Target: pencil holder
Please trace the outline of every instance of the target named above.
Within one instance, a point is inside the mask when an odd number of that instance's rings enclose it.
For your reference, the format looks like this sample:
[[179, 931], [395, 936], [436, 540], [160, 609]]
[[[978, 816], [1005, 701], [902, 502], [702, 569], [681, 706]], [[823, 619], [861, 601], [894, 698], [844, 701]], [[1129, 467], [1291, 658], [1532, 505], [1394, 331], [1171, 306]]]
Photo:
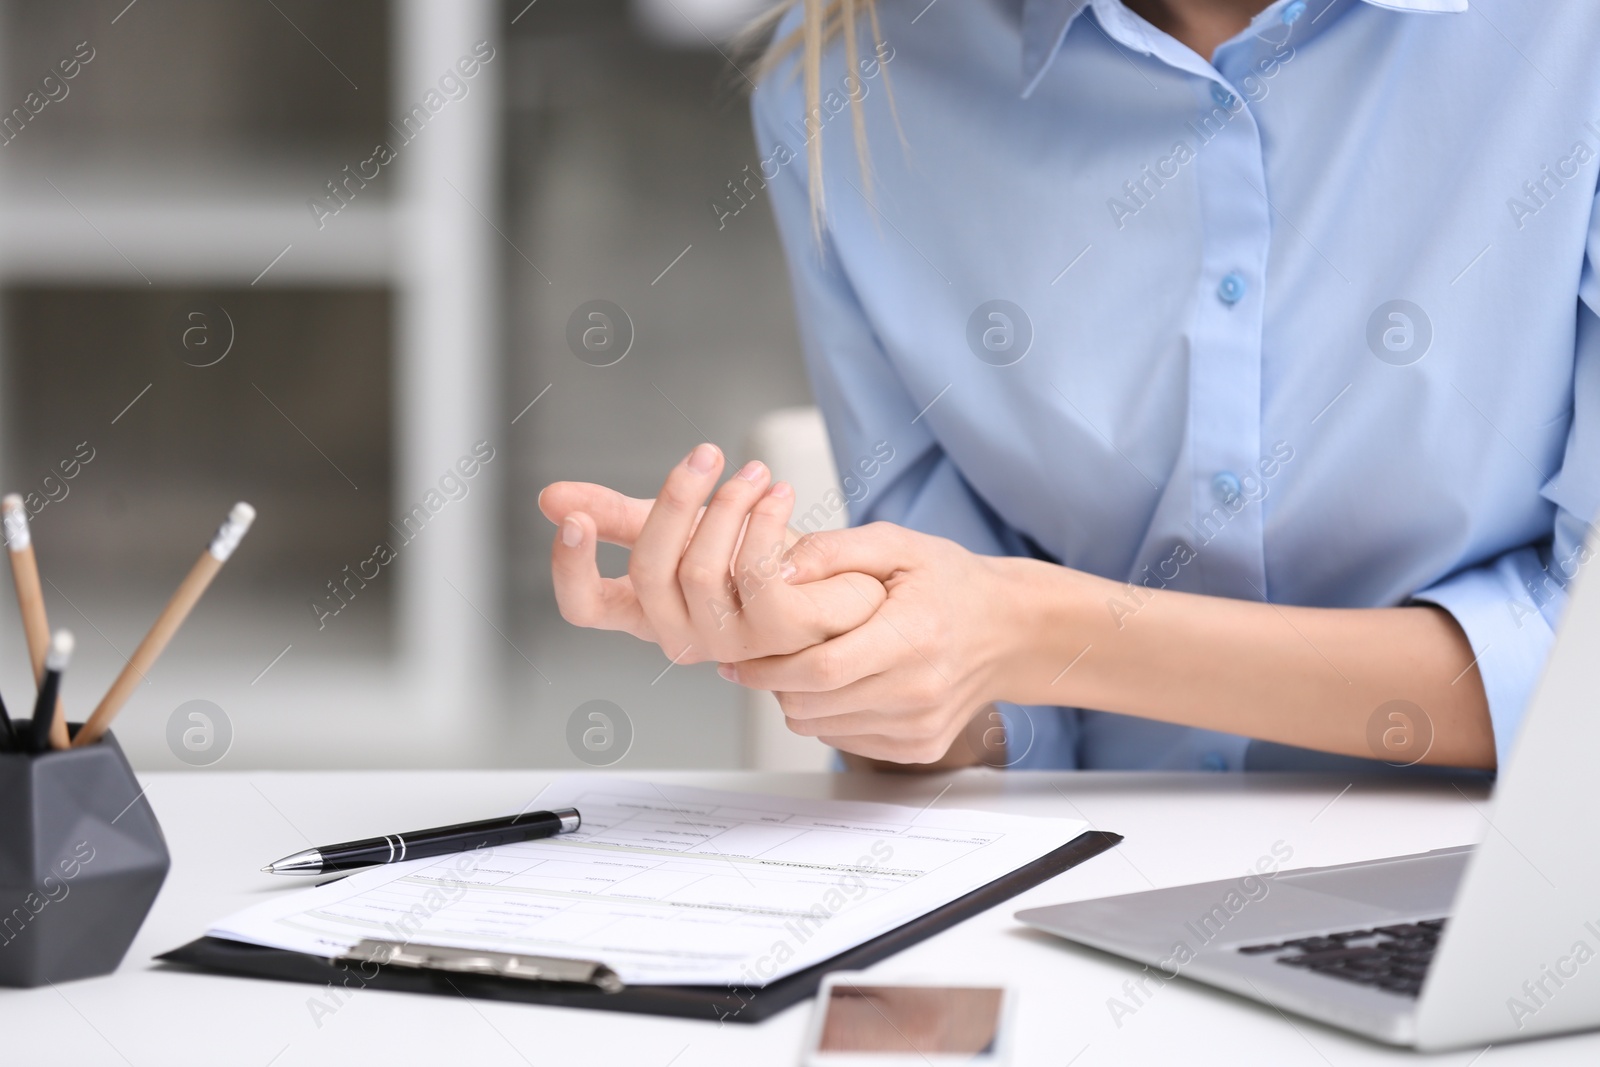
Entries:
[[[148, 802], [137, 802], [142, 790], [115, 739], [108, 733], [99, 742], [79, 748], [36, 754], [0, 751], [0, 985], [28, 987], [109, 973], [118, 967], [161, 887], [171, 862], [163, 835]], [[25, 734], [27, 722], [15, 724]]]

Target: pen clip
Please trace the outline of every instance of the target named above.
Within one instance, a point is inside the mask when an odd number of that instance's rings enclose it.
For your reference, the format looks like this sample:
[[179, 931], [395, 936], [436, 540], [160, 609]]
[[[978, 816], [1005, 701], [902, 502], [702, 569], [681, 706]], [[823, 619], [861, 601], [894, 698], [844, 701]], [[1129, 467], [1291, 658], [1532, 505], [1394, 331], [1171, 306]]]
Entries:
[[592, 986], [604, 993], [616, 993], [625, 986], [615, 972], [600, 962], [372, 939], [363, 939], [337, 959], [344, 962], [368, 962], [386, 966], [487, 975], [516, 979]]

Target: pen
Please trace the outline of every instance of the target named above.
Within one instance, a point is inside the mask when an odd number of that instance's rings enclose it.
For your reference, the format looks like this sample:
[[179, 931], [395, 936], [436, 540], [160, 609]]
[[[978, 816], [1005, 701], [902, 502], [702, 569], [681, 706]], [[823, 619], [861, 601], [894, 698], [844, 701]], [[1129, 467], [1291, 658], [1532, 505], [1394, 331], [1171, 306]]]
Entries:
[[38, 691], [31, 727], [31, 750], [35, 753], [43, 753], [51, 748], [51, 731], [54, 720], [62, 673], [67, 665], [75, 645], [73, 635], [68, 630], [58, 630], [54, 636], [44, 660], [44, 675]]
[[581, 824], [579, 812], [571, 807], [452, 825], [408, 833], [352, 841], [305, 850], [283, 858], [260, 869], [265, 872], [277, 874], [317, 874], [433, 856], [553, 836], [577, 830]]
[[[22, 497], [13, 493], [5, 496], [0, 505], [6, 542], [25, 636], [36, 685], [43, 685], [44, 664], [51, 639], [26, 509]], [[69, 741], [64, 712], [57, 707], [52, 720], [50, 738], [53, 747], [66, 748]]]

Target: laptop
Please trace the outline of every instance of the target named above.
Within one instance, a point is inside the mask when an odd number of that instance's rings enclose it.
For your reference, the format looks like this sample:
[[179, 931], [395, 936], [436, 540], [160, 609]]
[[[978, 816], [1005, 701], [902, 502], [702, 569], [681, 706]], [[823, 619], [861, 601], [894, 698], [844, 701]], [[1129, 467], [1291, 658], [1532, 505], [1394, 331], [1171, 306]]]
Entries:
[[[1503, 1042], [1600, 1026], [1600, 579], [1580, 573], [1555, 644], [1507, 765], [1500, 769], [1491, 804], [1481, 807], [1490, 824], [1480, 845], [1336, 866], [1282, 871], [1272, 878], [1224, 880], [1020, 911], [1019, 921], [1063, 938], [1148, 965], [1156, 976], [1192, 979], [1391, 1044], [1433, 1051]], [[1591, 540], [1589, 560], [1600, 546]]]

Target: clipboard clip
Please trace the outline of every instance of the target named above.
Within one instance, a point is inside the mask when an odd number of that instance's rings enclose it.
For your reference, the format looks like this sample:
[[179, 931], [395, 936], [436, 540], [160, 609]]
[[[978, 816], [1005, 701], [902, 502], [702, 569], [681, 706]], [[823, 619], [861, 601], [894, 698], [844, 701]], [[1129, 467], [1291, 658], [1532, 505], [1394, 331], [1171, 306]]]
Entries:
[[337, 959], [346, 962], [357, 962], [417, 969], [486, 975], [520, 980], [587, 985], [609, 994], [621, 991], [625, 985], [612, 969], [601, 962], [489, 951], [365, 938]]

